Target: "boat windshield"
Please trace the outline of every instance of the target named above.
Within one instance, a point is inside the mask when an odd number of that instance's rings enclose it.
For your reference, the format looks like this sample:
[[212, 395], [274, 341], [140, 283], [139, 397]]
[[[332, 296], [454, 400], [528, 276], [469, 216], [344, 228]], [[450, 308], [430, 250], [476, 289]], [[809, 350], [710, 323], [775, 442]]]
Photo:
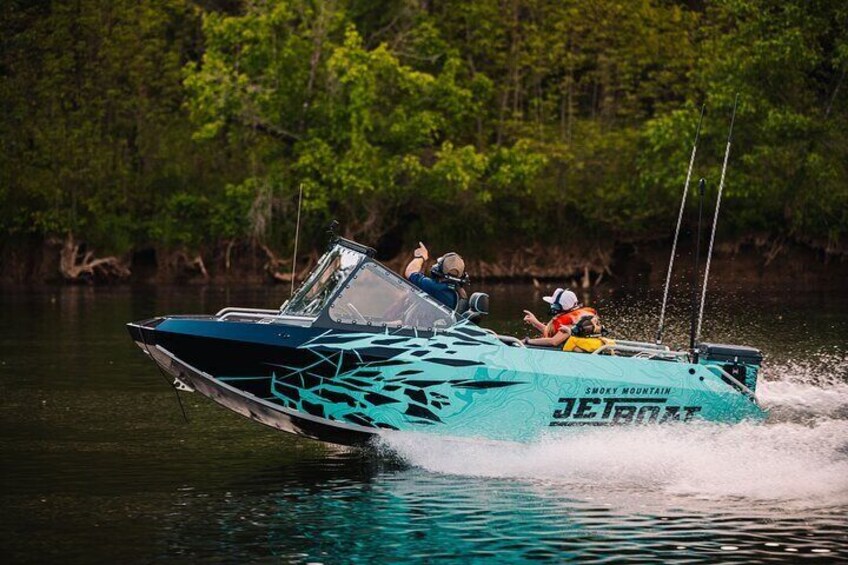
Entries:
[[330, 306], [329, 313], [331, 319], [338, 323], [387, 327], [411, 327], [428, 331], [453, 325], [455, 322], [454, 313], [392, 272], [376, 263], [368, 262], [345, 285]]
[[294, 295], [282, 308], [282, 313], [294, 316], [317, 317], [337, 288], [343, 283], [362, 260], [364, 256], [360, 253], [341, 246], [336, 246], [322, 257], [315, 269]]

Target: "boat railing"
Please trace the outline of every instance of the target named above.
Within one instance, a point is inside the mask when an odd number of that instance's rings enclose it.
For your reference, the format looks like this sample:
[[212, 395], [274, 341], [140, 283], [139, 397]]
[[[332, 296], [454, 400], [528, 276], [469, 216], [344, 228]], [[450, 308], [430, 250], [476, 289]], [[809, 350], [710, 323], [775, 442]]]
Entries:
[[686, 351], [675, 351], [665, 346], [643, 342], [617, 340], [613, 343], [605, 344], [592, 352], [593, 355], [623, 353], [628, 354], [628, 356], [634, 358], [685, 362], [689, 360], [689, 353]]
[[627, 346], [639, 347], [645, 349], [653, 349], [665, 351], [669, 351], [669, 347], [664, 345], [654, 343], [637, 341], [627, 340], [621, 340], [615, 339], [616, 343]]
[[230, 312], [215, 318], [220, 321], [245, 320], [269, 320], [269, 322], [279, 316], [279, 313], [267, 314], [244, 312]]
[[709, 370], [716, 372], [721, 376], [732, 381], [733, 385], [743, 392], [751, 397], [756, 397], [755, 392], [750, 389], [747, 385], [729, 373], [722, 367], [716, 364], [705, 364], [704, 367]]
[[311, 325], [315, 319], [311, 317], [305, 317], [288, 315], [282, 314], [279, 310], [273, 309], [244, 308], [234, 307], [228, 307], [219, 311], [213, 318], [219, 321], [257, 321], [254, 323], [287, 323], [305, 327]]
[[280, 315], [280, 310], [276, 309], [245, 308], [240, 307], [227, 307], [222, 309], [215, 314], [215, 318], [221, 318], [229, 314], [237, 313], [242, 314], [249, 314], [253, 315], [258, 314], [267, 315], [271, 314], [276, 315]]

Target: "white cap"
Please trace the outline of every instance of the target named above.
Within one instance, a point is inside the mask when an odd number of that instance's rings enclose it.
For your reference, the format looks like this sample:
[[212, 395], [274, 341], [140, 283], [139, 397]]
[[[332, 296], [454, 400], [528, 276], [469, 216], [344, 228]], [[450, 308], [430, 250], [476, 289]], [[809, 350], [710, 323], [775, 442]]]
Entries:
[[544, 301], [550, 304], [558, 304], [564, 311], [568, 311], [574, 308], [578, 303], [577, 295], [569, 290], [565, 290], [561, 288], [557, 288], [552, 295], [543, 297]]

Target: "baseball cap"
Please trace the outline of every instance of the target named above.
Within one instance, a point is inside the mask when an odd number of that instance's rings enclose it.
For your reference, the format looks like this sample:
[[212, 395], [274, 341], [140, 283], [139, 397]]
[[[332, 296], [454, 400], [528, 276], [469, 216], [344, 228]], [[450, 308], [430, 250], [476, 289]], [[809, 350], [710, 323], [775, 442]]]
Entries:
[[447, 275], [458, 278], [465, 274], [465, 264], [463, 259], [457, 253], [449, 253], [441, 258], [442, 264], [442, 271]]
[[557, 304], [565, 311], [573, 309], [578, 303], [577, 296], [572, 291], [558, 288], [551, 294], [553, 295], [543, 297], [544, 301], [550, 304]]

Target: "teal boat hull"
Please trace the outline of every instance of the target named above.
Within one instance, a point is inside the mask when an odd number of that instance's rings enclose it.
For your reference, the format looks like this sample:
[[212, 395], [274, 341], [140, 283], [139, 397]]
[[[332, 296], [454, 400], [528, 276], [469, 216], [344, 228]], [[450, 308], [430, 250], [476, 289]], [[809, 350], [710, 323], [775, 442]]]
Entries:
[[467, 322], [431, 335], [405, 335], [389, 332], [348, 332], [281, 329], [281, 325], [206, 319], [165, 318], [150, 326], [131, 324], [135, 340], [164, 369], [192, 389], [249, 418], [285, 431], [333, 443], [360, 444], [385, 433], [410, 432], [461, 438], [517, 442], [526, 442], [585, 426], [655, 425], [702, 420], [729, 423], [765, 418], [752, 391], [728, 375], [719, 365], [612, 355], [600, 355], [506, 345], [495, 335]]

